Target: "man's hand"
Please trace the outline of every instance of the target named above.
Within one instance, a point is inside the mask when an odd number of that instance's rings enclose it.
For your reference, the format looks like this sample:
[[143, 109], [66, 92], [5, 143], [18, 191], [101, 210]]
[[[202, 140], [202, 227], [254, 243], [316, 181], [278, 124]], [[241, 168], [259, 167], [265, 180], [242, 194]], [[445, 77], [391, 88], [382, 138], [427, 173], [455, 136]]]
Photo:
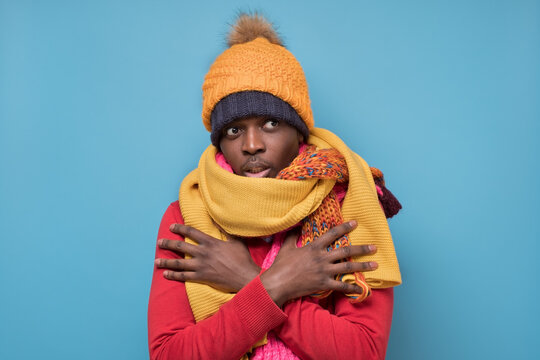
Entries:
[[372, 254], [376, 252], [376, 247], [372, 245], [358, 245], [339, 248], [331, 251], [327, 251], [328, 246], [345, 234], [353, 230], [357, 225], [354, 220], [334, 227], [316, 240], [303, 247], [297, 248], [296, 244], [298, 237], [298, 233], [289, 233], [286, 238], [272, 266], [261, 275], [261, 281], [271, 297], [278, 306], [282, 306], [286, 301], [327, 290], [339, 291], [345, 293], [361, 293], [362, 289], [354, 284], [350, 284], [335, 280], [335, 275], [360, 271], [368, 271], [375, 270], [379, 265], [375, 262], [359, 262], [347, 261], [336, 263], [336, 261], [350, 257]]
[[187, 237], [199, 244], [197, 245], [190, 244], [183, 241], [164, 239], [158, 239], [158, 247], [183, 254], [189, 254], [192, 259], [167, 259], [159, 258], [154, 261], [158, 267], [168, 269], [164, 273], [164, 277], [171, 280], [196, 282], [206, 284], [225, 292], [237, 292], [259, 274], [260, 269], [253, 261], [247, 247], [243, 241], [229, 235], [226, 242], [212, 237], [192, 227], [180, 224], [172, 224], [170, 228], [171, 232]]

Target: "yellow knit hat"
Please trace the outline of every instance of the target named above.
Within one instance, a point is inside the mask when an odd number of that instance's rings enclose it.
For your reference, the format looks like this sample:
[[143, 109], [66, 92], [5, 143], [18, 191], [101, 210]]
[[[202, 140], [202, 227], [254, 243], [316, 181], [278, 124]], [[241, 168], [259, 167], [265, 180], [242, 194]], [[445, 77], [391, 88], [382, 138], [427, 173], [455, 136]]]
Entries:
[[202, 87], [203, 93], [203, 107], [202, 114], [203, 122], [207, 130], [212, 132], [211, 117], [212, 112], [217, 103], [225, 97], [231, 94], [244, 91], [258, 91], [270, 93], [289, 104], [297, 113], [310, 130], [314, 125], [307, 84], [302, 67], [296, 59], [283, 45], [269, 22], [257, 14], [251, 15], [241, 14], [229, 35], [229, 48], [217, 57], [206, 76]]

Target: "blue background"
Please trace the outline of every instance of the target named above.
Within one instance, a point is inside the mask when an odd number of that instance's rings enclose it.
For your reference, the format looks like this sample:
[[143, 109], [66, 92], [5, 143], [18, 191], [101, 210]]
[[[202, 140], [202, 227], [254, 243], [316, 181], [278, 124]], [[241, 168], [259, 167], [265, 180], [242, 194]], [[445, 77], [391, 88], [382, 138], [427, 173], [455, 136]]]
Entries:
[[277, 24], [288, 46], [302, 64], [308, 78], [316, 125], [333, 130], [372, 165], [383, 169], [389, 187], [404, 205], [404, 210], [390, 222], [405, 284], [397, 288], [393, 325], [387, 359], [539, 359], [538, 263], [540, 75], [540, 5], [538, 1], [312, 1], [297, 2], [281, 1], [0, 1], [0, 359], [147, 359], [146, 312], [157, 230], [163, 211], [176, 197], [181, 179], [193, 168], [210, 139], [200, 120], [202, 79], [213, 59], [225, 49], [224, 36], [238, 9], [260, 9]]

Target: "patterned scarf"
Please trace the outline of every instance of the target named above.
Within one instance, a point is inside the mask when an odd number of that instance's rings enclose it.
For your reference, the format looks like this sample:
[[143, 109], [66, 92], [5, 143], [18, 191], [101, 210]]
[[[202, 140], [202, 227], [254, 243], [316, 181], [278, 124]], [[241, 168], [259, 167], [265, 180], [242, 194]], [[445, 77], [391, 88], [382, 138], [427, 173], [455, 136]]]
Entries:
[[[351, 219], [357, 220], [358, 226], [345, 237], [338, 240], [331, 248], [350, 245], [374, 244], [378, 250], [376, 254], [352, 260], [378, 262], [380, 268], [365, 274], [365, 279], [359, 274], [344, 274], [338, 278], [349, 283], [357, 283], [365, 289], [361, 294], [351, 294], [353, 301], [360, 301], [369, 295], [369, 288], [385, 288], [401, 284], [401, 278], [394, 248], [385, 215], [380, 205], [374, 180], [370, 168], [362, 158], [353, 152], [335, 135], [327, 130], [315, 128], [310, 133], [309, 142], [315, 146], [297, 157], [290, 166], [282, 171], [278, 178], [248, 178], [231, 174], [216, 163], [217, 148], [209, 146], [201, 157], [198, 168], [191, 172], [182, 183], [179, 194], [180, 206], [186, 225], [192, 226], [214, 237], [226, 240], [223, 232], [242, 237], [260, 237], [278, 233], [302, 222], [302, 242], [306, 244], [315, 240], [333, 226]], [[186, 282], [186, 289], [195, 320], [200, 321], [217, 312], [221, 306], [232, 298], [234, 294], [224, 293], [203, 284]], [[348, 182], [348, 187], [341, 209], [332, 189], [338, 182]], [[314, 295], [319, 297], [328, 296], [327, 292]], [[266, 340], [253, 345], [261, 346]], [[187, 237], [186, 242], [196, 244]]]
[[[302, 180], [308, 178], [336, 179], [336, 183], [346, 183], [348, 179], [347, 167], [343, 156], [337, 151], [333, 149], [325, 149], [317, 151], [316, 147], [311, 145], [306, 147], [293, 161], [290, 166], [284, 169], [278, 174], [277, 178], [287, 180]], [[305, 246], [324, 234], [332, 227], [344, 223], [340, 204], [333, 189], [325, 198], [315, 212], [306, 217], [302, 222], [302, 229], [299, 241], [301, 246]], [[267, 343], [254, 349], [251, 360], [268, 360], [272, 359], [291, 360], [299, 359], [271, 330], [267, 335]], [[371, 291], [361, 272], [356, 272], [355, 277], [355, 283], [363, 289], [362, 294], [348, 294], [354, 302], [360, 302], [370, 295]], [[271, 248], [262, 265], [265, 270], [271, 266], [281, 247], [284, 236], [275, 238]], [[328, 247], [328, 251], [350, 245], [348, 236], [344, 235]], [[323, 291], [311, 296], [321, 298], [330, 295], [331, 291]], [[341, 280], [343, 276], [339, 274], [336, 279]]]
[[[344, 158], [336, 149], [325, 149], [317, 150], [315, 146], [311, 145], [306, 150], [299, 154], [288, 167], [281, 170], [277, 177], [278, 179], [291, 180], [303, 180], [311, 178], [326, 179], [333, 179], [338, 183], [347, 183], [349, 178], [347, 166]], [[333, 189], [329, 194], [325, 197], [319, 207], [302, 221], [302, 227], [301, 238], [302, 246], [306, 245], [323, 235], [331, 228], [344, 222], [339, 202]], [[362, 294], [346, 294], [355, 302], [360, 302], [369, 296], [371, 292], [370, 288], [361, 272], [354, 272], [354, 283], [362, 288]], [[328, 247], [328, 251], [350, 245], [348, 236], [344, 235]], [[329, 290], [313, 294], [314, 297], [323, 298], [328, 296], [333, 291]], [[337, 275], [336, 280], [343, 280], [343, 275]]]

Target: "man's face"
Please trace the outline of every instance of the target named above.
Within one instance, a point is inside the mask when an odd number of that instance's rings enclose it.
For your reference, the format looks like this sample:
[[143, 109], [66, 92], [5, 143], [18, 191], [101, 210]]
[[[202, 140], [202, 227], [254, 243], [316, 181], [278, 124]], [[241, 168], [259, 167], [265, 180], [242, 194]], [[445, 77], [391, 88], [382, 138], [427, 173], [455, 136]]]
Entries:
[[303, 136], [293, 127], [281, 120], [266, 116], [251, 116], [235, 120], [222, 129], [220, 147], [222, 152], [236, 174], [241, 176], [274, 178], [284, 168], [298, 155], [299, 143], [303, 140]]

